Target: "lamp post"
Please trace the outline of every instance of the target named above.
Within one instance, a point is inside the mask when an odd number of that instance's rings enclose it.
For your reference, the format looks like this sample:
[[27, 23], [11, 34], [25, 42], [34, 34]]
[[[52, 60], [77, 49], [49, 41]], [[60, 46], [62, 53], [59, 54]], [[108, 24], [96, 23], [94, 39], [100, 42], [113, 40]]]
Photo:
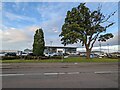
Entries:
[[84, 51], [84, 46], [82, 46], [83, 51], [82, 49], [83, 53]]
[[53, 41], [50, 41], [50, 45], [52, 46]]
[[108, 48], [108, 55], [109, 53], [109, 44], [107, 44]]
[[[53, 41], [50, 41], [50, 46], [52, 47], [52, 45]], [[52, 48], [51, 47], [50, 50], [50, 54], [52, 52]]]
[[101, 54], [101, 42], [99, 40], [100, 52], [100, 56]]

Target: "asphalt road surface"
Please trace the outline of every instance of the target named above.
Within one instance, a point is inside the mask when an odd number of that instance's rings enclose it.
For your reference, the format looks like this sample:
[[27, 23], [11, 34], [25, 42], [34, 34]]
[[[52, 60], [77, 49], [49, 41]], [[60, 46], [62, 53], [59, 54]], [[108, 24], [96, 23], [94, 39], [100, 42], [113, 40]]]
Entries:
[[118, 88], [118, 63], [16, 63], [12, 64], [3, 64], [2, 67], [2, 74], [0, 74], [0, 77], [2, 77], [2, 88]]

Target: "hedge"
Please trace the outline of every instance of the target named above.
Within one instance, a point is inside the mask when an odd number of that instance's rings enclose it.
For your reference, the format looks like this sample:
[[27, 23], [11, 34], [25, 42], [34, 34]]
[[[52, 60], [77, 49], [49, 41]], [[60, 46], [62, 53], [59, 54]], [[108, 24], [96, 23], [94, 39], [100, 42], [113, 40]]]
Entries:
[[1, 56], [2, 60], [12, 60], [17, 59], [30, 60], [39, 60], [52, 59], [62, 59], [62, 57], [60, 56], [54, 56], [50, 57], [42, 56], [2, 56], [2, 58]]

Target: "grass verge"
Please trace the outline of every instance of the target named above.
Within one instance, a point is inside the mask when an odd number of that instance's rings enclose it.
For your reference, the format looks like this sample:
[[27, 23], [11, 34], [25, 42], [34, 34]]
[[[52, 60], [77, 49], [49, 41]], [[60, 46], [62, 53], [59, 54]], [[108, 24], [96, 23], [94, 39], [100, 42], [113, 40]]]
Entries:
[[21, 59], [15, 60], [0, 60], [1, 63], [70, 63], [79, 62], [77, 63], [84, 62], [116, 62], [120, 61], [120, 60], [116, 59], [104, 58], [95, 58], [89, 59], [78, 57], [68, 57], [70, 58], [62, 59], [55, 59], [41, 60], [19, 60]]

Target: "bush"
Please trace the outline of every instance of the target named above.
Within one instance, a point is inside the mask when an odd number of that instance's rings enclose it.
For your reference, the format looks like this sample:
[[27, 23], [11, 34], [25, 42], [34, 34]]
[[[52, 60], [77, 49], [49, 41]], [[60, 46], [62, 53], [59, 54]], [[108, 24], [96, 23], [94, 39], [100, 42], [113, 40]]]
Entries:
[[11, 60], [16, 59], [20, 59], [20, 56], [2, 56], [2, 60]]
[[41, 56], [22, 56], [22, 59], [29, 60], [33, 59], [34, 60], [38, 60], [49, 59], [49, 57]]
[[51, 57], [49, 58], [51, 59], [62, 59], [62, 56], [53, 56]]
[[17, 59], [30, 60], [39, 60], [52, 59], [62, 59], [62, 56], [54, 56], [50, 57], [42, 56], [2, 56], [2, 58], [1, 56], [2, 60], [12, 60]]

